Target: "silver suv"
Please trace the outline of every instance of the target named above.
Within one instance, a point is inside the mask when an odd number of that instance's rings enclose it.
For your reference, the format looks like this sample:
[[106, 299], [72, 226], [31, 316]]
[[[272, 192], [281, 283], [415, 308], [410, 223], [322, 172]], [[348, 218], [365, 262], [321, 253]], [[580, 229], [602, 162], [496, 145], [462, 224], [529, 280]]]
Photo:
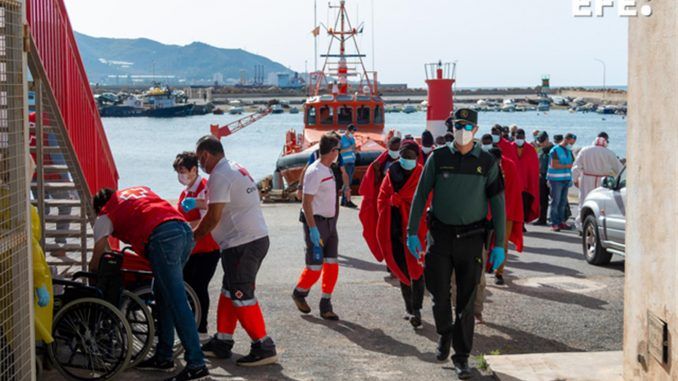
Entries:
[[590, 192], [587, 196], [580, 211], [581, 229], [583, 244], [583, 253], [588, 263], [595, 265], [604, 265], [609, 263], [613, 254], [624, 256], [625, 252], [626, 202], [626, 168], [616, 177], [607, 177], [603, 179], [602, 186]]

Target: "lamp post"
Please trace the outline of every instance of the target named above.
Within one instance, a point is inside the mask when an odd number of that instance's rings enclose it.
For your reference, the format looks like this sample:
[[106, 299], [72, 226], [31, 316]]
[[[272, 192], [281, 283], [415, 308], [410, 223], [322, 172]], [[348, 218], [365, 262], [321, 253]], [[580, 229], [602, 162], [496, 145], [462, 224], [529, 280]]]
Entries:
[[594, 58], [594, 60], [602, 64], [603, 70], [603, 100], [607, 99], [606, 98], [606, 65], [604, 61], [600, 59], [596, 58]]

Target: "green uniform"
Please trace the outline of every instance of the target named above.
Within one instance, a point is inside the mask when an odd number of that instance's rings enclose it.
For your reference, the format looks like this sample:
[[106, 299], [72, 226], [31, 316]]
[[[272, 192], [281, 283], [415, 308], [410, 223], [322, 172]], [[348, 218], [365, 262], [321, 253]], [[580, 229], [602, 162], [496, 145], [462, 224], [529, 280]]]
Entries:
[[[455, 351], [453, 358], [454, 363], [467, 363], [472, 347], [474, 327], [473, 307], [478, 283], [483, 272], [482, 250], [485, 243], [485, 232], [489, 203], [496, 232], [496, 246], [504, 248], [505, 226], [505, 215], [504, 184], [497, 162], [493, 155], [483, 150], [478, 142], [466, 156], [461, 154], [455, 146], [438, 148], [428, 158], [415, 194], [408, 223], [408, 234], [413, 235], [418, 231], [418, 225], [430, 194], [432, 192], [431, 216], [428, 220], [427, 250], [425, 258], [425, 283], [432, 297], [436, 330], [441, 336], [439, 351], [446, 346], [448, 352], [450, 337]], [[457, 293], [453, 298], [456, 302], [455, 316], [453, 320], [451, 297], [451, 276], [454, 271]]]
[[451, 148], [446, 146], [437, 148], [427, 161], [413, 200], [408, 227], [408, 235], [416, 234], [429, 194], [433, 191], [431, 210], [434, 217], [445, 224], [458, 226], [471, 224], [484, 220], [487, 216], [489, 203], [492, 214], [492, 219], [496, 233], [495, 246], [504, 247], [505, 229], [505, 203], [503, 189], [503, 184], [497, 162], [491, 154], [483, 151], [480, 144], [476, 143], [471, 151], [466, 155], [462, 155], [453, 144]]

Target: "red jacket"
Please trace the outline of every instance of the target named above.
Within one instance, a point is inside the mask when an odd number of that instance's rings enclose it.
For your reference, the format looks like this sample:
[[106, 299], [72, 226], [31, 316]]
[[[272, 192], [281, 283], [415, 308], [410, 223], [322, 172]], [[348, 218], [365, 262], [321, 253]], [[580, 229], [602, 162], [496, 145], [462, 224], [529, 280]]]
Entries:
[[506, 139], [501, 137], [499, 143], [497, 143], [497, 147], [502, 151], [502, 156], [507, 158], [511, 160], [515, 163], [517, 163], [518, 159], [517, 152], [514, 145]]
[[359, 194], [363, 196], [359, 212], [359, 218], [363, 227], [363, 236], [370, 250], [376, 259], [380, 262], [384, 260], [377, 240], [376, 229], [378, 217], [377, 203], [377, 199], [383, 176], [383, 168], [386, 163], [392, 160], [386, 150], [370, 164], [361, 182], [359, 189]]
[[[410, 254], [406, 244], [407, 226], [412, 202], [423, 168], [419, 163], [417, 165], [400, 191], [395, 192], [391, 181], [390, 174], [387, 174], [381, 185], [377, 203], [378, 207], [377, 237], [382, 256], [391, 272], [404, 284], [410, 285], [410, 280], [418, 280], [423, 275], [423, 266]], [[397, 207], [401, 215], [403, 236], [401, 240], [406, 258], [407, 274], [404, 274], [393, 255], [391, 235], [392, 207]], [[426, 239], [427, 225], [423, 214], [419, 227], [418, 235], [424, 249], [426, 248]]]
[[540, 213], [539, 177], [539, 161], [537, 153], [534, 147], [529, 144], [524, 144], [522, 148], [513, 142], [511, 144], [516, 152], [517, 158], [515, 162], [518, 171], [522, 179], [523, 187], [522, 192], [529, 193], [532, 197], [532, 201], [528, 209], [526, 204], [525, 209], [528, 213], [523, 220], [526, 222], [530, 222], [538, 218]]
[[133, 250], [138, 254], [143, 255], [150, 237], [156, 227], [165, 222], [175, 220], [185, 222], [184, 217], [170, 204], [153, 192], [149, 187], [137, 186], [116, 191], [115, 193], [102, 209], [100, 215], [106, 214], [113, 224], [113, 232], [112, 236], [131, 245]]
[[[192, 190], [184, 189], [180, 195], [177, 206], [177, 208], [186, 220], [190, 222], [196, 221], [200, 221], [202, 217], [199, 209], [196, 208], [186, 213], [181, 206], [181, 202], [187, 197], [202, 199], [205, 199], [207, 180], [199, 177], [194, 185]], [[211, 234], [208, 235], [196, 242], [192, 255], [202, 253], [209, 253], [220, 250], [219, 245], [214, 240]]]

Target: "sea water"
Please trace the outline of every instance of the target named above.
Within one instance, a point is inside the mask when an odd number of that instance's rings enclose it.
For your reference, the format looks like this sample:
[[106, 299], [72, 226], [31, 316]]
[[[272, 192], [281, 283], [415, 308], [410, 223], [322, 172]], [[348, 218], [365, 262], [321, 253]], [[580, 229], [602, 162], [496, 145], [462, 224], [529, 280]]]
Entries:
[[[149, 118], [103, 118], [103, 122], [120, 177], [119, 186], [124, 187], [138, 185], [149, 186], [165, 198], [177, 199], [182, 188], [172, 167], [175, 156], [182, 151], [193, 150], [198, 139], [210, 132], [210, 124], [224, 125], [243, 116], [223, 115], [205, 115], [180, 118], [163, 119]], [[515, 124], [524, 129], [529, 140], [534, 129], [545, 130], [550, 136], [572, 132], [578, 136], [577, 146], [590, 146], [598, 133], [605, 130], [610, 136], [610, 148], [620, 157], [626, 157], [626, 119], [616, 115], [601, 115], [594, 113], [572, 113], [562, 110], [555, 110], [547, 113], [531, 112], [480, 112], [479, 117], [480, 130], [477, 137], [489, 132], [491, 126], [496, 123], [507, 125]], [[291, 128], [301, 133], [303, 126], [303, 114], [285, 114], [270, 115], [234, 134], [222, 139], [227, 157], [238, 162], [249, 170], [253, 177], [258, 180], [272, 173], [285, 141], [285, 132]], [[426, 115], [423, 111], [410, 114], [392, 113], [386, 114], [386, 130], [395, 129], [404, 134], [419, 136], [426, 126]]]

